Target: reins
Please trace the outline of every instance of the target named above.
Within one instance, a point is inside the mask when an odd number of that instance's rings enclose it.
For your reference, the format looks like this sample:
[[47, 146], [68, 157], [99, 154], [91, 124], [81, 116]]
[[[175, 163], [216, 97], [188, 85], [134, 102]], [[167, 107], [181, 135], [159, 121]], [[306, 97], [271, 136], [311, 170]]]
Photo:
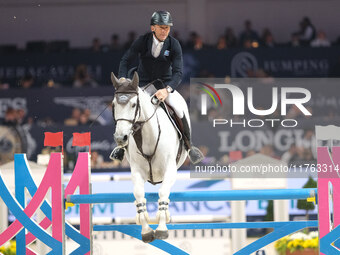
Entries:
[[[141, 108], [140, 104], [139, 93], [135, 91], [126, 91], [122, 92], [116, 91], [116, 93], [127, 94], [136, 94], [137, 98], [136, 110], [135, 111], [134, 117], [132, 120], [123, 118], [116, 119], [116, 122], [121, 121], [127, 121], [131, 123], [132, 124], [132, 128], [130, 133], [134, 137], [136, 144], [141, 156], [143, 156], [147, 161], [149, 165], [149, 182], [153, 184], [158, 184], [153, 180], [152, 165], [152, 160], [156, 153], [160, 139], [161, 131], [159, 120], [159, 119], [156, 113], [161, 102], [159, 99], [156, 105], [156, 106], [152, 115], [147, 118], [143, 121], [137, 121], [137, 120], [140, 116]], [[158, 127], [158, 135], [156, 143], [152, 154], [148, 155], [144, 153], [142, 146], [142, 140], [143, 140], [141, 131], [144, 125], [145, 124], [155, 116], [155, 114], [156, 114]], [[142, 91], [144, 92], [146, 88], [150, 86], [152, 84], [149, 84], [145, 87], [144, 87]], [[139, 117], [138, 115], [139, 112]]]

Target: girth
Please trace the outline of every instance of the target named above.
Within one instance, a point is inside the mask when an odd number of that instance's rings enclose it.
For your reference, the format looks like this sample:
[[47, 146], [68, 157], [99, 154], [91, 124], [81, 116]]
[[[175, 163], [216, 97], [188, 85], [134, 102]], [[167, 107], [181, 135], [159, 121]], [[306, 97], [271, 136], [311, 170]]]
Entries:
[[[155, 147], [153, 152], [150, 156], [144, 153], [142, 145], [143, 145], [142, 128], [140, 128], [133, 133], [133, 137], [140, 153], [147, 161], [149, 165], [149, 178], [148, 182], [149, 182], [154, 185], [161, 183], [162, 183], [162, 181], [158, 182], [154, 182], [153, 178], [152, 165], [152, 160], [155, 155], [159, 143], [161, 132], [161, 130], [158, 117], [156, 113], [157, 118], [158, 130], [158, 135]], [[181, 138], [179, 145], [178, 152], [176, 158], [176, 164], [178, 164], [182, 151], [183, 143], [182, 145], [182, 140]], [[139, 122], [135, 123], [138, 124], [138, 123]]]

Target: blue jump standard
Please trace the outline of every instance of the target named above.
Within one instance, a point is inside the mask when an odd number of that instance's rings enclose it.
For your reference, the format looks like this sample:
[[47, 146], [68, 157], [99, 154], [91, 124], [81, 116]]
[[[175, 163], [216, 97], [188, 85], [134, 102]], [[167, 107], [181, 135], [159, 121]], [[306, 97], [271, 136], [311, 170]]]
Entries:
[[[267, 190], [235, 190], [213, 191], [202, 191], [180, 192], [175, 192], [171, 193], [169, 199], [174, 202], [185, 201], [228, 201], [251, 200], [280, 200], [301, 199], [305, 199], [317, 196], [317, 189], [269, 189]], [[67, 195], [67, 201], [76, 204], [112, 203], [127, 203], [134, 202], [136, 197], [131, 193], [98, 193], [100, 194], [82, 195]], [[157, 202], [159, 198], [158, 193], [146, 193], [145, 197], [148, 202]]]

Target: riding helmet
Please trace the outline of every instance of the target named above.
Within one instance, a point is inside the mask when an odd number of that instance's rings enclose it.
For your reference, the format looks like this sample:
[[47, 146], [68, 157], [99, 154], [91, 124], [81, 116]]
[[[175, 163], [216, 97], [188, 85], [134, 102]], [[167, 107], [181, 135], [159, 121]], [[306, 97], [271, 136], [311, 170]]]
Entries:
[[171, 15], [168, 11], [157, 11], [155, 12], [154, 12], [151, 18], [151, 25], [162, 25], [173, 26], [173, 23]]

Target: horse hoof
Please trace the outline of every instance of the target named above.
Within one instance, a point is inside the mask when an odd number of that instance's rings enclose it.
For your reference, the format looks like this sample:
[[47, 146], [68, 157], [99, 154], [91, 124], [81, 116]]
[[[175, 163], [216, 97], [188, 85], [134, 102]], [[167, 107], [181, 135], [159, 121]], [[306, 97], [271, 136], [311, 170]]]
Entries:
[[164, 240], [162, 239], [167, 239], [169, 235], [168, 230], [156, 230], [155, 233], [155, 239], [159, 239]]
[[145, 234], [142, 234], [142, 241], [146, 243], [149, 243], [155, 240], [155, 234], [153, 230]]

